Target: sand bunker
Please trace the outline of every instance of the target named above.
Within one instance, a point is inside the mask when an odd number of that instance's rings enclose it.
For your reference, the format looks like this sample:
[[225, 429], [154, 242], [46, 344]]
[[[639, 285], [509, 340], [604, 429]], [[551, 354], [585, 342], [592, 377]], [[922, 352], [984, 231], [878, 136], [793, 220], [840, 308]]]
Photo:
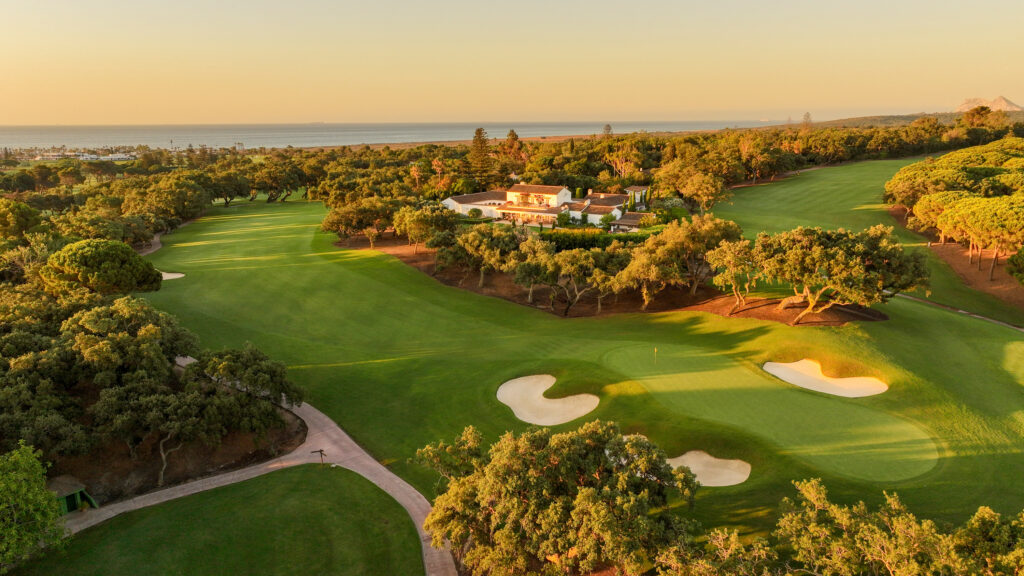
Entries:
[[869, 377], [834, 378], [825, 376], [822, 372], [820, 362], [808, 359], [804, 359], [799, 361], [790, 363], [782, 363], [766, 362], [763, 367], [764, 370], [789, 383], [800, 387], [820, 392], [851, 398], [869, 396], [879, 394], [888, 390], [888, 385], [877, 378]]
[[677, 457], [666, 460], [672, 467], [686, 466], [694, 473], [698, 481], [704, 486], [714, 487], [719, 486], [729, 486], [739, 484], [747, 480], [751, 472], [751, 465], [743, 460], [735, 459], [722, 459], [714, 457], [703, 451], [694, 450]]
[[594, 410], [599, 405], [599, 398], [591, 394], [582, 394], [556, 399], [545, 398], [542, 393], [555, 384], [556, 378], [550, 375], [533, 375], [510, 380], [501, 385], [497, 392], [497, 399], [511, 408], [517, 418], [528, 423], [546, 426], [561, 424], [574, 420]]
[[183, 273], [179, 273], [161, 272], [163, 280], [170, 280], [182, 278], [185, 276]]

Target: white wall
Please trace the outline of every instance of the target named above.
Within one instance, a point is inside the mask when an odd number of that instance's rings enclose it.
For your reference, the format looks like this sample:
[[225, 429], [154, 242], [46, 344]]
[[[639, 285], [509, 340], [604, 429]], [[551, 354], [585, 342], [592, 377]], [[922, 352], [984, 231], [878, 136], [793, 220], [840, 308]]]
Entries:
[[480, 209], [483, 217], [492, 218], [500, 217], [495, 208], [499, 204], [461, 204], [455, 201], [451, 198], [446, 198], [440, 203], [445, 207], [463, 215], [468, 215], [469, 211], [475, 208]]
[[450, 198], [446, 198], [440, 203], [445, 207], [449, 209], [457, 212], [462, 214], [462, 205], [456, 202]]

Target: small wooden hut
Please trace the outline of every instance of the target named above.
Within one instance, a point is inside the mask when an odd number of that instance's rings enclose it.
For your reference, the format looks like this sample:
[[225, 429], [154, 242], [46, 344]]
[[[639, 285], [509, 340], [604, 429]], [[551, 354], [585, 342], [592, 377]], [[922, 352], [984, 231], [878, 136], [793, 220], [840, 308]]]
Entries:
[[73, 476], [63, 475], [51, 479], [47, 481], [47, 488], [51, 491], [55, 493], [64, 514], [66, 514], [82, 508], [84, 503], [90, 507], [96, 508], [98, 503], [87, 493], [85, 485]]

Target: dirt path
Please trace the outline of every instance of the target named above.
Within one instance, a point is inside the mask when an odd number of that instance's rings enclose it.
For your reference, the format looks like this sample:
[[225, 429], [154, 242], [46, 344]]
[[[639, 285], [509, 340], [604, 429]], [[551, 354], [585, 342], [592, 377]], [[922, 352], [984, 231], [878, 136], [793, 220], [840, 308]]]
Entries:
[[424, 496], [373, 458], [357, 444], [331, 419], [308, 403], [291, 410], [306, 423], [308, 430], [306, 441], [291, 453], [272, 460], [241, 469], [167, 488], [93, 509], [67, 515], [65, 525], [72, 534], [105, 521], [125, 512], [151, 506], [200, 492], [240, 482], [287, 467], [320, 462], [320, 455], [312, 451], [324, 450], [326, 463], [336, 464], [359, 474], [389, 494], [407, 510], [416, 527], [421, 543], [426, 576], [457, 576], [455, 565], [449, 551], [432, 548], [429, 536], [422, 527], [431, 506]]

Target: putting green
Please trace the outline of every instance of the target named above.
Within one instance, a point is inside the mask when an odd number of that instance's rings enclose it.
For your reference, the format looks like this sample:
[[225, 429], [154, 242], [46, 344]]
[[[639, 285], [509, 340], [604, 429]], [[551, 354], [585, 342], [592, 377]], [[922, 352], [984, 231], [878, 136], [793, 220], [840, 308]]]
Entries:
[[925, 473], [936, 465], [938, 450], [928, 434], [909, 421], [851, 401], [793, 389], [764, 376], [728, 358], [695, 347], [679, 345], [658, 345], [656, 361], [653, 347], [645, 344], [618, 348], [603, 356], [607, 365], [637, 380], [662, 404], [679, 415], [709, 420], [745, 430], [778, 447], [780, 453], [801, 458], [822, 469], [855, 478], [873, 481], [892, 481], [908, 479]]

